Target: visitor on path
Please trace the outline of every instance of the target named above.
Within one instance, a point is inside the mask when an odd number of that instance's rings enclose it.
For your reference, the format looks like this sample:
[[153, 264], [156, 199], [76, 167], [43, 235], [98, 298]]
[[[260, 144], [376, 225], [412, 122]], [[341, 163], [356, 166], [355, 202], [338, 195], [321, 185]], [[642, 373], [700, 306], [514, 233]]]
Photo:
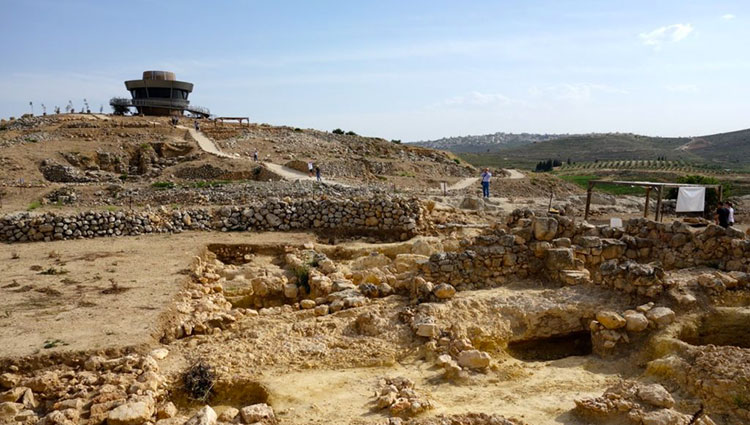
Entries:
[[256, 150], [258, 149], [254, 150], [253, 157], [254, 162], [258, 162], [258, 150]]
[[307, 166], [308, 166], [309, 176], [312, 177], [313, 177], [314, 167], [313, 161], [311, 160], [309, 160]]
[[481, 182], [483, 193], [483, 197], [485, 198], [489, 198], [490, 196], [489, 188], [492, 175], [488, 168], [485, 168], [482, 173], [481, 176], [482, 180]]
[[322, 181], [321, 176], [321, 171], [319, 166], [316, 166], [315, 169], [316, 178], [317, 182], [321, 182]]
[[196, 131], [200, 131], [200, 127], [198, 122], [199, 121], [195, 120], [194, 125], [194, 127]]
[[716, 224], [717, 224], [724, 228], [729, 228], [729, 221], [730, 211], [726, 202], [722, 204], [719, 204], [719, 207], [716, 212]]
[[728, 212], [729, 210], [728, 224], [729, 226], [733, 226], [735, 223], [734, 213], [734, 209], [732, 204], [731, 202], [727, 202]]

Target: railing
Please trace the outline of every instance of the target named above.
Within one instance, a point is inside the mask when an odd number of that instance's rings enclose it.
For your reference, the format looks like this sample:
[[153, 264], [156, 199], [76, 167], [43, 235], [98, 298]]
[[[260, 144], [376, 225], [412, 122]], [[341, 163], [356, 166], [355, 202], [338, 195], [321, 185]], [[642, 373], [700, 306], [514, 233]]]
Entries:
[[156, 99], [152, 98], [148, 99], [138, 99], [120, 98], [116, 97], [109, 100], [112, 107], [158, 107], [183, 110], [199, 115], [207, 117], [211, 116], [209, 108], [207, 108], [195, 105], [190, 105], [187, 100], [173, 99]]

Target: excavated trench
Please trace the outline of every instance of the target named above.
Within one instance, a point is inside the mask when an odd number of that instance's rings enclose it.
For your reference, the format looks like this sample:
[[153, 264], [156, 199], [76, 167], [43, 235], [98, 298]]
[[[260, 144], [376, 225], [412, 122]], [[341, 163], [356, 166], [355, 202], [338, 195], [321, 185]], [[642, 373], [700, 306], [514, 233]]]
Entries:
[[710, 345], [723, 346], [733, 346], [743, 348], [750, 348], [750, 309], [744, 308], [720, 308], [712, 312], [701, 316], [695, 321], [684, 325], [677, 336], [680, 340], [694, 346]]
[[262, 384], [256, 381], [245, 379], [236, 379], [229, 382], [223, 381], [218, 381], [214, 383], [208, 396], [203, 399], [197, 399], [190, 396], [181, 384], [176, 384], [174, 389], [170, 393], [170, 399], [180, 411], [193, 412], [208, 404], [219, 410], [223, 408], [230, 407], [240, 408], [251, 405], [261, 403], [271, 404], [269, 400], [270, 396], [269, 390]]
[[586, 356], [592, 354], [592, 347], [591, 336], [588, 331], [579, 331], [570, 333], [543, 338], [538, 338], [521, 341], [510, 342], [507, 347], [507, 352], [514, 358], [525, 361], [546, 361], [562, 359], [567, 357], [576, 356]]
[[207, 249], [217, 257], [222, 263], [237, 266], [245, 264], [251, 261], [252, 255], [258, 255], [279, 256], [284, 254], [284, 244], [272, 245], [248, 244], [232, 244], [214, 243], [207, 245]]

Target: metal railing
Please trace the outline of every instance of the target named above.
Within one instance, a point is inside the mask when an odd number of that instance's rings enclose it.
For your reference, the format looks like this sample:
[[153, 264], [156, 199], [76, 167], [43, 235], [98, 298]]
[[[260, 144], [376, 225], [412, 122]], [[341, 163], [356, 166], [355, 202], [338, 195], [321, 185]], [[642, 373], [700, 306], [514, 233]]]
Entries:
[[207, 117], [211, 115], [210, 110], [207, 108], [195, 105], [190, 105], [187, 100], [171, 99], [156, 99], [152, 98], [148, 99], [133, 99], [116, 97], [109, 100], [112, 107], [155, 107], [184, 110], [191, 113]]

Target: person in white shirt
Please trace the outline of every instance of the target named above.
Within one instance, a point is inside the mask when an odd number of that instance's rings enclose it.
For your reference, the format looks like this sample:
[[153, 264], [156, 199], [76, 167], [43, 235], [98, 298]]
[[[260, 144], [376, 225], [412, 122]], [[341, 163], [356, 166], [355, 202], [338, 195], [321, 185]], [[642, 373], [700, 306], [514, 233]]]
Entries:
[[729, 211], [728, 224], [729, 226], [733, 226], [735, 222], [734, 214], [734, 210], [733, 206], [731, 202], [727, 202], [728, 209]]
[[481, 181], [483, 193], [483, 197], [488, 198], [490, 197], [489, 186], [492, 175], [488, 168], [485, 168], [482, 173], [481, 175], [482, 181]]
[[313, 161], [309, 160], [307, 165], [308, 165], [309, 176], [312, 177], [313, 177], [314, 167]]

